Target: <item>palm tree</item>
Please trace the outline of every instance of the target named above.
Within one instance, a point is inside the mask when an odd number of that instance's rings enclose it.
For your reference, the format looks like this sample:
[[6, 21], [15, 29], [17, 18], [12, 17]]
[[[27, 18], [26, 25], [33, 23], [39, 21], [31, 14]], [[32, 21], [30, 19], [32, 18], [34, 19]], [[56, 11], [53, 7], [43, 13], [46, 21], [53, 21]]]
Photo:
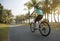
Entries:
[[58, 18], [57, 16], [58, 19], [58, 23], [59, 21], [60, 9], [59, 11], [60, 7], [60, 4], [57, 8], [58, 12]]
[[[36, 0], [30, 0], [33, 2], [29, 2], [28, 0], [28, 2], [24, 4], [27, 8], [28, 12], [28, 15], [30, 15], [30, 9], [34, 7], [33, 5], [35, 5]], [[29, 22], [30, 24], [30, 20], [29, 18]]]
[[55, 14], [55, 9], [60, 3], [60, 1], [58, 0], [52, 0], [52, 2], [51, 7], [54, 12], [54, 19], [56, 23]]
[[43, 11], [45, 15], [45, 19], [47, 16], [47, 20], [49, 20], [49, 15], [51, 12], [50, 13], [51, 8], [50, 4], [50, 0], [45, 0], [44, 2]]
[[59, 23], [59, 17], [60, 13], [59, 15], [59, 9], [60, 7], [58, 5], [57, 9], [58, 13], [57, 11], [58, 16], [57, 18]]
[[58, 11], [58, 23], [59, 21], [59, 9]]
[[[52, 11], [57, 7], [60, 2], [59, 0], [46, 0], [42, 2], [44, 3], [42, 9], [44, 14], [47, 14], [47, 19], [49, 19], [48, 17], [48, 13], [49, 15], [51, 10], [51, 15], [52, 15]], [[31, 2], [27, 2], [25, 5], [27, 6], [29, 14], [31, 12], [29, 12], [32, 7], [35, 7], [32, 5], [35, 5], [37, 3], [36, 0], [31, 0]], [[52, 21], [52, 16], [51, 18]], [[46, 16], [45, 15], [45, 17], [46, 17]]]

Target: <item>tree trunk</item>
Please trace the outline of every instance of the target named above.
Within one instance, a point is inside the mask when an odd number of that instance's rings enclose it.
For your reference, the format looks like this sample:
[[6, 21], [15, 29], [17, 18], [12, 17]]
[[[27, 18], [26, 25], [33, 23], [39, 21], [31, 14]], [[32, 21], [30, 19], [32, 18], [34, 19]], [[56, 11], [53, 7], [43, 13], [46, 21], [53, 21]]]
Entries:
[[47, 20], [49, 20], [49, 16], [47, 12]]
[[46, 13], [45, 15], [45, 20], [46, 18]]
[[[28, 10], [28, 13], [30, 17], [30, 11], [30, 10]], [[30, 23], [30, 18], [29, 19], [29, 25]]]
[[58, 23], [59, 21], [59, 9], [58, 11]]
[[55, 22], [57, 22], [55, 18], [55, 8], [54, 10], [54, 18]]
[[50, 10], [51, 16], [51, 23], [52, 21], [52, 9]]
[[52, 9], [51, 11], [51, 23], [52, 21]]

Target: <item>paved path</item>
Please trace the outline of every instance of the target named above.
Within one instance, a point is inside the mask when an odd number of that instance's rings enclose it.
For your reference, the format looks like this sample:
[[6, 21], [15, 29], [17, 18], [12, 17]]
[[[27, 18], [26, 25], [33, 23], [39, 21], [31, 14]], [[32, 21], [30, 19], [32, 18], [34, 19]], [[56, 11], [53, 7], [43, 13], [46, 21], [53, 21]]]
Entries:
[[29, 28], [30, 27], [22, 26], [11, 26], [10, 30], [9, 31], [9, 41], [60, 41], [60, 30], [52, 29], [50, 35], [47, 37], [42, 36], [39, 32], [40, 31], [37, 31], [34, 33], [31, 32]]

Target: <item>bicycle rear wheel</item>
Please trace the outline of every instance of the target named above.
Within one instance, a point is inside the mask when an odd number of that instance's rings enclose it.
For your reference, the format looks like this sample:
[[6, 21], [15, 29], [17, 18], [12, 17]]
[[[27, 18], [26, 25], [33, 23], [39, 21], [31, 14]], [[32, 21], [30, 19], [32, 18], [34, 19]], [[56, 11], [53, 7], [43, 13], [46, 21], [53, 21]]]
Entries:
[[50, 34], [51, 30], [50, 25], [46, 22], [44, 21], [40, 23], [39, 26], [39, 30], [42, 36], [48, 36]]

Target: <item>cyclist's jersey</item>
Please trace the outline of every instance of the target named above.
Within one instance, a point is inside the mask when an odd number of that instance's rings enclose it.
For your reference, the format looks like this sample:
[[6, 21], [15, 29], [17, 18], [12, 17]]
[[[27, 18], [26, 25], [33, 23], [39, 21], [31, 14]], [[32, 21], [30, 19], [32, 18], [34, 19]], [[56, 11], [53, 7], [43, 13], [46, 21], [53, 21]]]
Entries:
[[41, 9], [37, 8], [35, 8], [35, 12], [36, 11], [38, 15], [43, 15], [43, 11]]

